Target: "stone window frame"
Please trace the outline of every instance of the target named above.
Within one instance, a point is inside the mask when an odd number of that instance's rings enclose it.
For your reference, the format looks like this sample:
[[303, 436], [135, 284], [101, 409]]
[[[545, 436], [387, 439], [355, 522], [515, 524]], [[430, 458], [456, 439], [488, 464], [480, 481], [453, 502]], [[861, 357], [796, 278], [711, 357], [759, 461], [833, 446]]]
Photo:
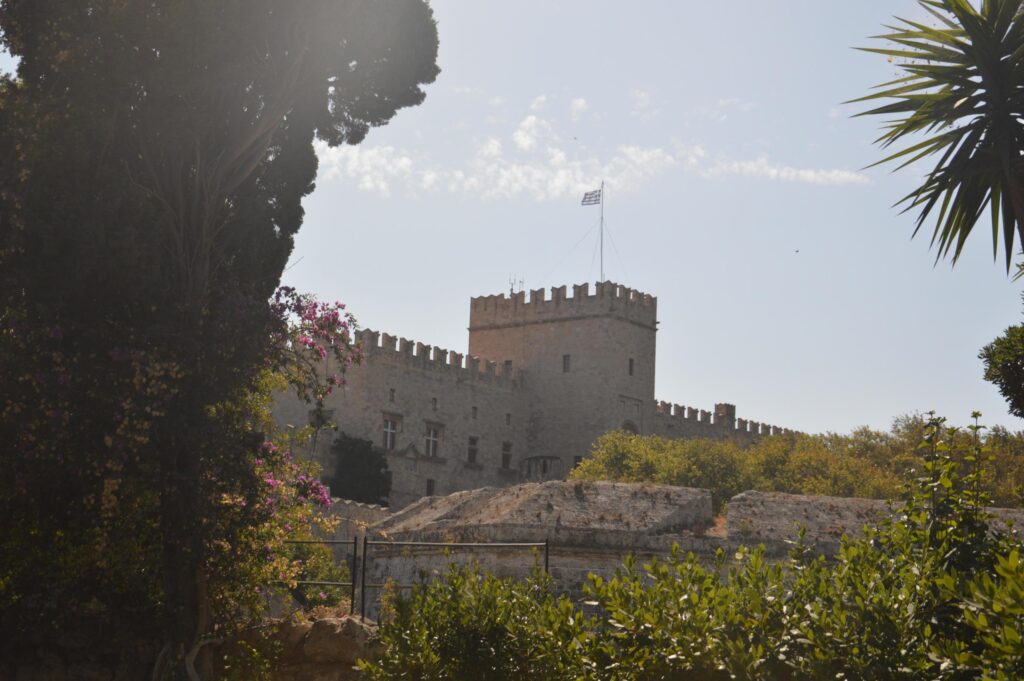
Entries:
[[396, 400], [396, 389], [394, 388], [389, 388], [389, 397], [388, 401], [393, 404]]
[[562, 354], [562, 373], [571, 373], [571, 354]]
[[[381, 428], [383, 449], [387, 451], [394, 451], [397, 445], [397, 434], [402, 431], [402, 415], [386, 412], [382, 412]], [[390, 431], [388, 428], [389, 422], [393, 427]]]
[[478, 407], [476, 406], [472, 406], [471, 409], [471, 419], [476, 420], [478, 416]]
[[431, 458], [438, 458], [440, 455], [440, 449], [444, 436], [444, 425], [436, 422], [429, 421], [425, 421], [424, 430], [424, 456]]
[[503, 441], [502, 443], [501, 468], [506, 470], [511, 468], [512, 444], [510, 441]]
[[479, 450], [479, 436], [469, 436], [467, 446], [467, 462], [471, 464], [476, 464]]
[[634, 358], [630, 357], [628, 361], [628, 375], [630, 376], [634, 376], [634, 372], [635, 366]]
[[426, 492], [425, 496], [434, 496], [436, 492], [436, 481], [431, 478], [426, 478]]
[[506, 413], [505, 416], [505, 425], [510, 427], [511, 423], [511, 413]]

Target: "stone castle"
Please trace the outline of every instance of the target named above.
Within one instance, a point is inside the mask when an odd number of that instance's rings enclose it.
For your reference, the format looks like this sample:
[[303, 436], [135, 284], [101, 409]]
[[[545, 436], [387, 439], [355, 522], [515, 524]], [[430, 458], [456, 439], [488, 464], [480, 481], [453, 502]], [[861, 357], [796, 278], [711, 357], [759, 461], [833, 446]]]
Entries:
[[[647, 436], [730, 438], [746, 442], [760, 435], [788, 432], [777, 427], [737, 418], [733, 404], [716, 404], [713, 412], [655, 401], [657, 298], [611, 282], [599, 282], [592, 293], [589, 284], [574, 285], [570, 297], [565, 286], [544, 290], [478, 297], [471, 299], [468, 355], [368, 330], [357, 332], [364, 354], [362, 363], [348, 369], [345, 386], [329, 397], [322, 416], [344, 433], [371, 441], [386, 452], [392, 479], [390, 506], [398, 509], [420, 498], [485, 487], [504, 487], [522, 482], [561, 479], [588, 453], [593, 441], [608, 431], [622, 429]], [[312, 416], [303, 402], [281, 398], [274, 407], [278, 424], [305, 424]], [[315, 455], [331, 474], [330, 437], [319, 441]]]

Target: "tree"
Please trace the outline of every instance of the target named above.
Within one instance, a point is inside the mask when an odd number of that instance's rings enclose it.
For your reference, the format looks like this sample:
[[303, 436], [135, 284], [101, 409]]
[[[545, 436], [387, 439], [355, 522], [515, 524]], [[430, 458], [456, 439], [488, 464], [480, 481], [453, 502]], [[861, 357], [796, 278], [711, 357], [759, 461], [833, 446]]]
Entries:
[[978, 355], [983, 361], [985, 369], [984, 378], [996, 385], [1008, 404], [1010, 413], [1019, 418], [1024, 418], [1024, 326], [1016, 325], [1007, 328], [1005, 332], [983, 348]]
[[391, 478], [384, 452], [374, 447], [372, 442], [340, 433], [332, 445], [331, 451], [335, 459], [336, 474], [324, 479], [333, 495], [346, 499], [364, 503], [385, 504], [391, 487]]
[[[10, 621], [32, 641], [61, 637], [52, 622], [73, 623], [97, 592], [108, 596], [102, 607], [159, 603], [163, 646], [179, 670], [212, 632], [209, 569], [223, 495], [235, 480], [252, 477], [252, 458], [265, 438], [244, 411], [231, 411], [286, 346], [334, 352], [345, 362], [346, 330], [337, 316], [329, 319], [343, 346], [324, 348], [286, 335], [289, 314], [318, 314], [308, 306], [270, 302], [303, 217], [301, 199], [313, 190], [317, 167], [315, 140], [330, 145], [361, 142], [371, 127], [386, 124], [400, 108], [419, 104], [437, 73], [437, 30], [426, 0], [227, 0], [217, 3], [92, 0], [81, 2], [0, 0], [0, 41], [19, 61], [17, 76], [0, 81], [0, 434], [6, 445], [0, 476], [1, 547], [26, 539], [14, 525], [24, 519], [40, 565], [49, 564], [65, 607], [60, 618]], [[149, 573], [128, 578], [143, 548], [159, 567], [154, 598]], [[125, 559], [123, 572], [92, 569], [89, 560], [109, 554]], [[20, 601], [25, 613], [34, 612], [32, 602]], [[63, 552], [81, 562], [56, 559]]]
[[927, 156], [940, 157], [922, 184], [899, 202], [908, 210], [919, 209], [914, 235], [938, 208], [932, 239], [938, 258], [949, 256], [955, 264], [971, 231], [989, 207], [993, 234], [993, 256], [997, 256], [1001, 236], [1009, 272], [1016, 236], [1024, 246], [1024, 168], [1021, 157], [1024, 145], [1024, 19], [1019, 0], [983, 0], [979, 9], [967, 0], [919, 0], [919, 4], [939, 23], [931, 26], [903, 19], [886, 34], [878, 36], [896, 46], [864, 49], [893, 59], [906, 75], [878, 86], [880, 91], [853, 101], [896, 100], [858, 115], [894, 116], [877, 142], [885, 149], [902, 141], [909, 144], [878, 162], [900, 161], [899, 169]]

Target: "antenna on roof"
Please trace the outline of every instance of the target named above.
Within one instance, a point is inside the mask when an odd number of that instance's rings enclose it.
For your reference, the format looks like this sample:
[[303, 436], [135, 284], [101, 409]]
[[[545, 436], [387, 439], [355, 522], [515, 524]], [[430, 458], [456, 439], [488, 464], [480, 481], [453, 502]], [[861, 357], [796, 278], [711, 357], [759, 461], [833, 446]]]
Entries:
[[509, 275], [509, 290], [510, 296], [514, 296], [516, 292], [516, 288], [518, 285], [518, 290], [520, 291], [524, 290], [524, 280], [521, 278], [516, 279], [515, 275]]

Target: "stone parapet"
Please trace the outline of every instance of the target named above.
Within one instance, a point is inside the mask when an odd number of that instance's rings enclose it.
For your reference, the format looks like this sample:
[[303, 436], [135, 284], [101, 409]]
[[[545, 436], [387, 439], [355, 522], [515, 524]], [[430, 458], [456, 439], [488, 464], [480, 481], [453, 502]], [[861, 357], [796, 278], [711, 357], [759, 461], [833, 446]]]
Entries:
[[597, 282], [594, 294], [590, 294], [588, 283], [573, 286], [573, 296], [567, 297], [566, 286], [552, 287], [549, 299], [544, 288], [532, 290], [528, 300], [524, 291], [507, 296], [503, 294], [471, 298], [470, 330], [567, 320], [604, 316], [614, 316], [653, 329], [657, 326], [657, 300], [654, 296], [611, 282]]
[[523, 372], [508, 362], [502, 364], [438, 347], [432, 346], [368, 329], [357, 332], [356, 337], [360, 343], [365, 357], [371, 363], [377, 360], [382, 360], [403, 363], [408, 369], [446, 373], [461, 381], [475, 381], [516, 388], [523, 384]]
[[716, 404], [713, 412], [663, 401], [655, 403], [654, 421], [651, 433], [665, 437], [706, 437], [710, 438], [733, 437], [750, 441], [759, 436], [799, 434], [799, 431], [736, 417], [736, 409], [734, 405], [726, 403]]

